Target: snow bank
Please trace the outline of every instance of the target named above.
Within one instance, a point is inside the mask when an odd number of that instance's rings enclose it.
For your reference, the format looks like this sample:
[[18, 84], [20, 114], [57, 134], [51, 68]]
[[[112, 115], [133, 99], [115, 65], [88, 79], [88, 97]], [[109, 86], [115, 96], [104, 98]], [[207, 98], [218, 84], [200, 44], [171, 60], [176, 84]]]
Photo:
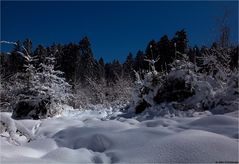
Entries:
[[228, 116], [224, 115], [213, 115], [211, 116], [202, 118], [191, 122], [185, 126], [186, 128], [191, 129], [197, 129], [215, 133], [227, 136], [233, 138], [239, 139], [238, 136], [238, 118]]
[[[22, 142], [20, 146], [13, 145], [6, 140], [6, 137], [1, 136], [1, 162], [4, 163], [117, 163], [158, 163], [177, 162], [190, 163], [194, 162], [205, 163], [212, 163], [220, 161], [238, 161], [238, 141], [236, 135], [238, 136], [238, 119], [227, 115], [221, 115], [192, 117], [156, 118], [148, 120], [139, 121], [133, 118], [130, 119], [119, 117], [113, 120], [107, 120], [100, 117], [96, 118], [94, 112], [77, 112], [68, 114], [61, 117], [42, 120], [41, 122], [31, 122], [31, 120], [18, 120], [29, 129], [35, 129], [34, 138], [31, 142]], [[28, 121], [30, 125], [26, 126]]]
[[11, 142], [17, 145], [20, 145], [22, 141], [23, 137], [20, 136], [24, 136], [25, 138], [25, 142], [28, 141], [33, 140], [34, 138], [33, 130], [31, 130], [25, 127], [24, 124], [23, 125], [21, 121], [16, 121], [13, 119], [11, 117], [9, 113], [7, 113], [3, 112], [5, 113], [0, 113], [0, 119], [1, 129], [1, 133], [5, 133], [5, 137]]

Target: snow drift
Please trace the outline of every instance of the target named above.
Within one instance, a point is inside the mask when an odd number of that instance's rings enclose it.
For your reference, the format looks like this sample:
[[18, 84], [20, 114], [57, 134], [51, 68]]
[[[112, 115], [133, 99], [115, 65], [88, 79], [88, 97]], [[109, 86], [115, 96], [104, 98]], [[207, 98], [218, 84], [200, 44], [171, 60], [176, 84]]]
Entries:
[[[156, 118], [157, 119], [139, 121], [134, 118], [127, 119], [127, 118], [118, 117], [113, 120], [107, 119], [104, 114], [97, 118], [95, 116], [96, 111], [86, 111], [75, 111], [75, 116], [72, 112], [61, 117], [57, 117], [40, 121], [32, 120], [16, 120], [15, 124], [20, 123], [26, 127], [34, 136], [30, 143], [23, 139], [18, 139], [21, 145], [18, 146], [8, 142], [9, 135], [6, 132], [1, 134], [1, 162], [4, 163], [100, 163], [126, 163], [177, 162], [198, 162], [203, 163], [207, 162], [232, 161], [238, 161], [238, 119], [228, 115], [218, 115], [193, 117]], [[19, 138], [24, 137], [19, 135]]]

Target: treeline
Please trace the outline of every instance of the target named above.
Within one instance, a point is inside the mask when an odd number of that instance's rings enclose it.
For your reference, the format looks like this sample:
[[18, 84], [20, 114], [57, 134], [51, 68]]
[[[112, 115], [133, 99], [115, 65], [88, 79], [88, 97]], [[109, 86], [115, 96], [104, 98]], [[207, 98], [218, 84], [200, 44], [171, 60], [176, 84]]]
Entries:
[[[105, 63], [103, 58], [96, 60], [92, 51], [90, 41], [88, 37], [84, 37], [79, 43], [70, 43], [65, 45], [55, 44], [49, 47], [45, 47], [39, 44], [34, 50], [32, 47], [32, 42], [29, 38], [22, 42], [18, 41], [10, 53], [5, 53], [1, 52], [1, 63], [0, 68], [2, 81], [7, 81], [8, 78], [19, 72], [24, 72], [25, 70], [24, 64], [26, 64], [24, 58], [18, 52], [22, 52], [24, 47], [30, 56], [34, 57], [35, 61], [34, 64], [37, 68], [40, 63], [44, 63], [47, 57], [54, 56], [56, 60], [55, 65], [55, 70], [59, 70], [63, 72], [67, 82], [71, 84], [73, 93], [76, 95], [76, 100], [71, 103], [75, 106], [78, 107], [84, 104], [93, 103], [93, 104], [102, 103], [108, 103], [119, 100], [119, 99], [127, 101], [130, 96], [132, 86], [135, 79], [134, 70], [142, 74], [150, 69], [149, 63], [144, 60], [147, 59], [159, 60], [155, 63], [155, 67], [158, 72], [168, 72], [171, 66], [170, 65], [176, 58], [178, 54], [186, 54], [189, 58], [190, 61], [198, 66], [202, 65], [201, 57], [211, 48], [222, 48], [220, 44], [215, 43], [210, 47], [189, 47], [187, 34], [185, 30], [181, 30], [176, 32], [174, 37], [171, 39], [165, 34], [159, 41], [151, 40], [146, 47], [145, 51], [140, 50], [135, 54], [129, 53], [125, 60], [122, 64], [117, 60], [107, 63]], [[226, 57], [228, 58], [230, 69], [235, 69], [238, 65], [238, 47], [229, 47], [230, 50]], [[205, 72], [205, 68], [201, 70]]]
[[[188, 39], [186, 31], [182, 30], [177, 32], [173, 38], [169, 39], [167, 35], [164, 35], [159, 41], [151, 40], [144, 51], [140, 50], [134, 55], [130, 52], [122, 64], [116, 59], [109, 63], [105, 63], [103, 58], [96, 60], [94, 57], [91, 47], [90, 41], [88, 37], [84, 37], [78, 44], [74, 43], [70, 43], [65, 45], [55, 44], [49, 47], [45, 47], [39, 44], [34, 51], [32, 48], [32, 40], [26, 39], [22, 44], [19, 40], [10, 54], [8, 54], [1, 52], [1, 74], [3, 78], [16, 73], [20, 71], [24, 71], [24, 60], [22, 56], [17, 53], [22, 50], [22, 46], [24, 46], [31, 56], [36, 56], [37, 60], [36, 64], [43, 63], [46, 57], [52, 54], [56, 57], [56, 62], [55, 67], [59, 70], [65, 73], [66, 80], [72, 84], [80, 82], [85, 83], [87, 79], [102, 80], [103, 77], [109, 83], [114, 83], [121, 78], [128, 78], [133, 79], [134, 77], [133, 70], [140, 71], [149, 69], [149, 64], [144, 59], [155, 59], [159, 58], [159, 62], [157, 62], [155, 66], [157, 71], [167, 71], [169, 68], [169, 64], [173, 62], [176, 57], [176, 51], [189, 56], [190, 61], [200, 66], [200, 58], [207, 47], [202, 47], [200, 48], [196, 46], [192, 48], [188, 46]], [[230, 54], [231, 60], [230, 65], [232, 69], [237, 66], [238, 56], [238, 47], [232, 47], [231, 56]], [[219, 47], [218, 43], [213, 43], [211, 47]]]

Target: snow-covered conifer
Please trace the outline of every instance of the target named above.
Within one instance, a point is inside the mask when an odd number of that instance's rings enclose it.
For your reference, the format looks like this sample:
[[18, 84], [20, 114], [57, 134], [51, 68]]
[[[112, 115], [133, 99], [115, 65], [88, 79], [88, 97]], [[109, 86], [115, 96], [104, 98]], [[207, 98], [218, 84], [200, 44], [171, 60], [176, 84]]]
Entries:
[[67, 103], [71, 96], [70, 91], [71, 86], [67, 83], [63, 77], [63, 72], [56, 70], [54, 70], [55, 59], [53, 55], [49, 56], [51, 57], [46, 57], [45, 63], [41, 63], [37, 73], [36, 74], [39, 79], [39, 83], [41, 84], [38, 89], [39, 89], [41, 96], [43, 100], [48, 100], [48, 106], [49, 104], [48, 110], [48, 114], [53, 115], [60, 112], [62, 109], [62, 104]]
[[151, 69], [150, 71], [144, 74], [144, 79], [141, 79], [139, 73], [135, 71], [134, 70], [136, 78], [135, 87], [133, 90], [131, 108], [133, 111], [134, 109], [136, 113], [140, 113], [145, 110], [145, 108], [155, 105], [154, 97], [155, 97], [157, 92], [156, 92], [159, 87], [160, 87], [163, 80], [164, 72], [162, 73], [157, 72], [155, 68], [155, 63], [159, 61], [159, 58], [155, 60], [153, 59], [145, 59], [145, 61], [149, 62]]
[[62, 103], [66, 103], [70, 96], [69, 91], [70, 93], [70, 86], [65, 80], [62, 76], [63, 72], [54, 70], [54, 56], [46, 58], [45, 63], [41, 63], [37, 69], [35, 66], [36, 59], [28, 54], [27, 50], [23, 47], [24, 52], [18, 52], [25, 60], [25, 72], [16, 74], [15, 79], [16, 77], [16, 83], [11, 90], [14, 94], [16, 100], [13, 109], [13, 113], [12, 118], [33, 118], [35, 119], [44, 118], [48, 116], [52, 116], [60, 112], [62, 109], [61, 107]]

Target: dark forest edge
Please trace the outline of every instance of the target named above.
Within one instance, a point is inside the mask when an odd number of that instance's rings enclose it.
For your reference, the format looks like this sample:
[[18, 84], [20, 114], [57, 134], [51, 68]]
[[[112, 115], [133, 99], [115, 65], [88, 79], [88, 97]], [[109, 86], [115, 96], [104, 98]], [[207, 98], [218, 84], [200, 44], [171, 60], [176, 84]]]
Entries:
[[[40, 45], [33, 50], [31, 40], [27, 38], [24, 42], [17, 41], [13, 49], [10, 53], [1, 53], [1, 110], [14, 111], [16, 118], [20, 116], [29, 116], [33, 108], [38, 110], [30, 116], [35, 119], [53, 115], [62, 109], [48, 112], [50, 109], [59, 107], [50, 105], [67, 103], [75, 108], [86, 108], [93, 104], [102, 104], [108, 107], [120, 106], [123, 107], [127, 104], [130, 104], [130, 108], [137, 113], [143, 112], [146, 108], [150, 108], [157, 105], [161, 109], [161, 105], [165, 103], [174, 109], [179, 110], [215, 110], [220, 108], [227, 109], [227, 106], [235, 105], [227, 111], [235, 109], [238, 101], [238, 45], [234, 46], [230, 46], [222, 42], [217, 43], [213, 43], [211, 47], [189, 47], [187, 34], [184, 29], [175, 33], [175, 36], [170, 40], [166, 34], [159, 41], [151, 40], [146, 47], [145, 51], [140, 50], [134, 55], [130, 52], [125, 61], [121, 63], [117, 60], [107, 63], [104, 62], [103, 58], [96, 60], [93, 54], [89, 38], [85, 37], [78, 43], [70, 43], [65, 45], [57, 44], [47, 47]], [[42, 97], [37, 101], [37, 105], [29, 105], [29, 97], [34, 97], [34, 102], [39, 94]], [[191, 100], [189, 98], [196, 99], [199, 95], [206, 96], [197, 101]], [[53, 82], [45, 79], [52, 76]], [[30, 59], [26, 60], [26, 51]], [[211, 87], [212, 93], [206, 93]], [[45, 89], [39, 86], [47, 86]], [[53, 92], [51, 89], [58, 90]], [[201, 90], [206, 92], [199, 92]]]

